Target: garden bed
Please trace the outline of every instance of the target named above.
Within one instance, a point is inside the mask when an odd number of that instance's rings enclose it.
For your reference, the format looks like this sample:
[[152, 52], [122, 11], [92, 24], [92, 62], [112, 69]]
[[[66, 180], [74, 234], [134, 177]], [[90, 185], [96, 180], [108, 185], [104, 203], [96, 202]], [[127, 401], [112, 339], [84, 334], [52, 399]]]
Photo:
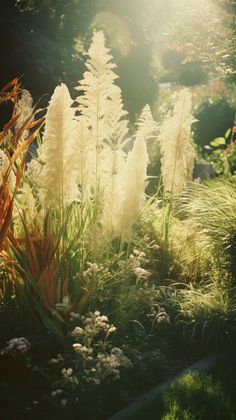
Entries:
[[[103, 32], [94, 30], [91, 44], [86, 54], [85, 72], [76, 89], [79, 93], [73, 99], [66, 84], [62, 83], [55, 87], [44, 117], [33, 105], [33, 99], [28, 91], [21, 89], [17, 77], [0, 90], [0, 104], [10, 101], [13, 108], [12, 116], [0, 134], [0, 369], [1, 381], [0, 388], [1, 410], [4, 420], [57, 419], [105, 420], [147, 392], [150, 399], [166, 387], [169, 381], [155, 391], [148, 391], [208, 354], [221, 352], [236, 344], [236, 184], [233, 172], [235, 145], [235, 127], [223, 136], [210, 142], [210, 150], [221, 161], [216, 174], [224, 176], [198, 183], [192, 181], [196, 149], [192, 141], [192, 126], [196, 121], [193, 111], [192, 92], [189, 88], [177, 89], [170, 101], [169, 112], [156, 122], [149, 105], [145, 105], [135, 124], [130, 122], [122, 101], [121, 89], [116, 83], [115, 66]], [[210, 406], [218, 400], [218, 413], [233, 411], [230, 399], [218, 398], [222, 388], [204, 374], [191, 373], [185, 375], [163, 392], [156, 405], [162, 404], [155, 415], [168, 419], [172, 416], [191, 416], [191, 407], [184, 405], [182, 397], [187, 389], [195, 410], [204, 394], [206, 403], [198, 415], [208, 415], [207, 398]], [[144, 417], [152, 416], [156, 400], [152, 402]], [[37, 142], [35, 152], [30, 147], [33, 141]], [[141, 404], [136, 403], [134, 416]]]

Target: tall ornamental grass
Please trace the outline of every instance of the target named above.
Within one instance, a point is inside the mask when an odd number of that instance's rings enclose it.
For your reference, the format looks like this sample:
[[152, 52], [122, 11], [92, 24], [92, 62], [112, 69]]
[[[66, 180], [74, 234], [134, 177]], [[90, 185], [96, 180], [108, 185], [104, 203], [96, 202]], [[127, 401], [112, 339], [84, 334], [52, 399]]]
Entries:
[[235, 180], [232, 178], [231, 180], [217, 179], [209, 181], [205, 184], [193, 184], [186, 192], [183, 198], [181, 207], [184, 214], [195, 222], [198, 226], [199, 230], [205, 231], [210, 238], [214, 247], [214, 253], [218, 260], [218, 264], [222, 267], [226, 265], [230, 270], [233, 277], [235, 278], [236, 268], [236, 260], [235, 256], [236, 244], [236, 187]]
[[156, 125], [151, 115], [150, 109], [146, 107], [139, 120], [133, 146], [127, 153], [127, 144], [131, 142], [129, 135], [127, 113], [124, 109], [120, 89], [114, 84], [117, 77], [113, 70], [115, 66], [112, 62], [112, 57], [105, 45], [105, 40], [102, 32], [96, 32], [93, 37], [92, 43], [88, 51], [87, 69], [77, 88], [80, 94], [73, 103], [68, 90], [64, 84], [57, 86], [49, 104], [45, 121], [45, 127], [42, 143], [38, 150], [38, 157], [32, 160], [27, 169], [27, 181], [31, 185], [33, 194], [37, 194], [37, 201], [41, 207], [52, 209], [58, 207], [64, 209], [72, 203], [77, 203], [81, 208], [94, 207], [96, 215], [96, 229], [100, 225], [101, 233], [109, 238], [121, 237], [128, 238], [144, 202], [148, 160], [146, 141], [155, 131]]
[[[185, 187], [191, 176], [193, 165], [193, 148], [190, 141], [191, 125], [194, 120], [191, 113], [191, 95], [186, 89], [181, 92], [172, 114], [168, 116], [160, 128], [154, 120], [149, 105], [145, 106], [137, 122], [135, 133], [130, 137], [128, 117], [123, 105], [120, 87], [115, 84], [117, 77], [114, 71], [115, 65], [109, 50], [105, 45], [105, 39], [102, 32], [95, 32], [87, 55], [86, 70], [76, 89], [78, 96], [73, 100], [66, 85], [62, 84], [56, 87], [48, 106], [45, 118], [45, 126], [37, 151], [37, 155], [32, 158], [21, 181], [20, 187], [16, 192], [13, 219], [14, 232], [16, 240], [12, 242], [12, 250], [17, 261], [18, 293], [46, 324], [54, 316], [62, 322], [66, 321], [70, 309], [78, 310], [88, 299], [91, 288], [83, 274], [87, 268], [87, 263], [93, 263], [113, 256], [113, 247], [115, 242], [120, 243], [119, 250], [128, 249], [124, 244], [131, 243], [135, 224], [143, 210], [156, 200], [146, 201], [145, 189], [148, 183], [147, 168], [149, 163], [148, 148], [147, 144], [150, 140], [159, 141], [162, 154], [162, 177], [164, 192], [161, 211], [164, 222], [164, 241], [166, 246], [173, 202]], [[17, 108], [22, 109], [27, 120], [32, 104], [30, 96], [24, 92]], [[26, 143], [22, 134], [18, 141]], [[132, 283], [133, 272], [130, 276]]]
[[[20, 239], [11, 246], [18, 264], [17, 275], [22, 279], [18, 282], [19, 292], [25, 302], [31, 303], [41, 319], [45, 319], [46, 313], [63, 320], [67, 318], [61, 312], [61, 304], [67, 301], [67, 308], [78, 310], [79, 297], [87, 296], [88, 291], [85, 282], [79, 283], [76, 273], [86, 271], [86, 261], [93, 261], [95, 256], [104, 255], [103, 247], [109, 247], [113, 239], [120, 238], [124, 241], [130, 241], [133, 227], [145, 202], [145, 189], [147, 182], [147, 173], [148, 157], [146, 141], [156, 133], [156, 124], [152, 117], [150, 108], [146, 106], [138, 122], [133, 142], [129, 137], [127, 114], [124, 109], [120, 89], [114, 84], [117, 77], [113, 70], [115, 66], [112, 62], [112, 57], [105, 45], [105, 39], [102, 31], [93, 34], [92, 43], [88, 51], [87, 69], [77, 88], [79, 94], [74, 102], [65, 84], [57, 86], [50, 100], [45, 119], [45, 126], [36, 156], [32, 157], [16, 196], [16, 204], [14, 208], [14, 233]], [[29, 98], [25, 98], [25, 102], [29, 105]], [[29, 109], [25, 106], [26, 115]]]

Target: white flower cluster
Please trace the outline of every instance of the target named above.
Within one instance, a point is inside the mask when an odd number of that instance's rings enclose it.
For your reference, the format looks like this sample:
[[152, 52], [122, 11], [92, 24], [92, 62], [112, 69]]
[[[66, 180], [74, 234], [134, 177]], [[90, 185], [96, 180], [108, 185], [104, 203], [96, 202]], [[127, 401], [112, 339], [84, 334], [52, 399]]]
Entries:
[[73, 373], [74, 372], [72, 368], [63, 368], [61, 372], [63, 377], [65, 381], [70, 383], [71, 384], [78, 385], [79, 382], [77, 378]]
[[[51, 396], [56, 398], [57, 397], [61, 397], [63, 393], [63, 390], [61, 389], [55, 389], [57, 390], [53, 390], [51, 393]], [[61, 401], [61, 405], [66, 406], [67, 404], [67, 400], [66, 398], [62, 398]]]
[[102, 332], [106, 334], [106, 338], [112, 333], [116, 330], [116, 328], [113, 324], [109, 324], [107, 316], [103, 315], [101, 315], [99, 311], [95, 311], [94, 313], [89, 313], [87, 317], [82, 316], [81, 319], [82, 324], [83, 322], [83, 328], [77, 326], [72, 332], [72, 336], [75, 337], [79, 338], [83, 338], [83, 341], [87, 344], [91, 344], [91, 343], [95, 336], [99, 335]]
[[88, 265], [87, 271], [86, 269], [83, 273], [83, 277], [88, 277], [96, 275], [99, 270], [98, 264], [94, 263], [87, 262], [87, 267]]
[[146, 263], [147, 262], [145, 253], [136, 249], [133, 249], [133, 251], [128, 260], [124, 261], [120, 261], [119, 264], [123, 270], [129, 273], [132, 272], [135, 274], [136, 278], [137, 281], [142, 280], [147, 280], [149, 277], [151, 273], [143, 268], [142, 269], [141, 265]]
[[14, 356], [27, 353], [30, 349], [31, 346], [29, 342], [26, 338], [22, 337], [18, 337], [20, 338], [13, 338], [7, 342], [7, 344], [3, 350], [1, 350], [0, 355], [4, 355], [8, 354]]
[[50, 393], [52, 394], [50, 395], [54, 397], [59, 396], [63, 393], [62, 389], [55, 389], [57, 390], [54, 390]]
[[78, 362], [76, 365], [76, 375], [72, 368], [63, 368], [61, 373], [67, 384], [71, 383], [72, 386], [78, 384], [82, 381], [93, 383], [98, 385], [107, 378], [114, 380], [119, 379], [121, 367], [127, 368], [131, 366], [130, 360], [126, 357], [121, 349], [116, 347], [112, 347], [109, 337], [116, 329], [114, 325], [109, 323], [107, 316], [103, 315], [98, 311], [89, 313], [86, 317], [82, 316], [79, 318], [80, 326], [75, 327], [71, 334], [77, 340], [73, 345], [74, 351], [78, 358]]
[[108, 377], [112, 377], [113, 380], [118, 380], [120, 377], [120, 372], [119, 368], [122, 367], [128, 368], [131, 367], [131, 361], [126, 357], [121, 349], [116, 347], [113, 347], [110, 352], [110, 354], [98, 353], [97, 357], [97, 361], [94, 369], [96, 374], [92, 379], [95, 384], [99, 384], [103, 380], [104, 380]]
[[87, 266], [86, 270], [83, 271], [82, 276], [84, 277], [82, 278], [86, 280], [87, 287], [91, 283], [92, 286], [95, 280], [96, 281], [99, 288], [102, 289], [104, 282], [104, 281], [110, 273], [109, 268], [105, 265], [107, 264], [99, 264], [88, 262], [87, 261]]

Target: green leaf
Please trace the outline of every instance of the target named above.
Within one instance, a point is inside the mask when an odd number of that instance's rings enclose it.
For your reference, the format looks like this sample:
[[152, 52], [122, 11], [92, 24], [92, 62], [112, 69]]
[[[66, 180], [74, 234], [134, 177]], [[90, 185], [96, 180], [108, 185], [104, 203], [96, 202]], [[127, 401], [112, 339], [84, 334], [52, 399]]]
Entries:
[[229, 128], [226, 132], [224, 136], [226, 139], [230, 136], [231, 132], [231, 128]]
[[210, 145], [214, 147], [217, 147], [221, 145], [225, 145], [226, 143], [226, 139], [223, 137], [219, 137], [217, 138], [216, 138], [210, 142]]

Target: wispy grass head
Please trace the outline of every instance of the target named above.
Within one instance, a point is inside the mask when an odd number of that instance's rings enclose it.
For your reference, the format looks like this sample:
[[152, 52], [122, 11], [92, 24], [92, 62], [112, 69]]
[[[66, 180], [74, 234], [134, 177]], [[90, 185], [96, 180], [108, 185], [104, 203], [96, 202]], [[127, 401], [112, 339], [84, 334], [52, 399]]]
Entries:
[[191, 112], [191, 94], [187, 89], [183, 89], [179, 94], [178, 98], [175, 104], [173, 112], [168, 114], [160, 128], [160, 145], [162, 157], [161, 162], [161, 170], [164, 189], [167, 196], [174, 196], [186, 187], [187, 182], [192, 179], [195, 153], [190, 139], [191, 131], [191, 125], [195, 120]]

